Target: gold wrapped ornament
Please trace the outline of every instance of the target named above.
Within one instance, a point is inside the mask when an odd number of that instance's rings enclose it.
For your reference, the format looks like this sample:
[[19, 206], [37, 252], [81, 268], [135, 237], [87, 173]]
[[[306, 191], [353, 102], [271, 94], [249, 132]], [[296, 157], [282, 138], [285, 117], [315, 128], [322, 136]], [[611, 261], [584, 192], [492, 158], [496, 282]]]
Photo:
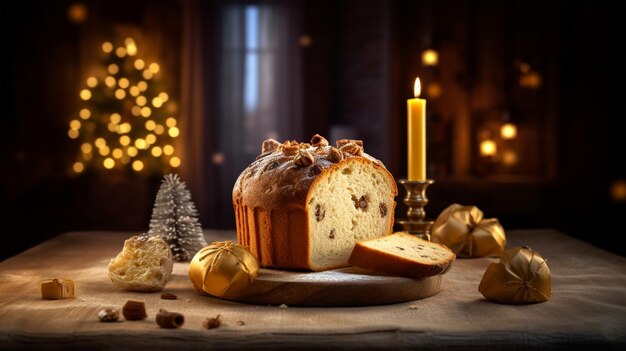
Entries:
[[506, 250], [501, 255], [499, 263], [492, 263], [485, 272], [478, 288], [485, 298], [492, 301], [502, 303], [511, 304], [537, 303], [546, 301], [550, 298], [551, 292], [551, 275], [546, 262], [539, 253], [525, 246], [523, 247], [517, 247]]
[[258, 261], [250, 252], [246, 247], [228, 241], [223, 242], [214, 242], [210, 245], [206, 246], [196, 253], [189, 266], [188, 274], [195, 290], [199, 292], [219, 297], [231, 296], [235, 296], [256, 278], [259, 271], [259, 265]]
[[441, 213], [436, 220], [431, 230], [432, 241], [446, 245], [459, 257], [481, 257], [498, 256], [504, 249], [506, 245], [506, 238], [504, 230], [497, 219], [483, 219], [483, 212], [475, 206], [464, 206], [457, 204], [452, 204]]

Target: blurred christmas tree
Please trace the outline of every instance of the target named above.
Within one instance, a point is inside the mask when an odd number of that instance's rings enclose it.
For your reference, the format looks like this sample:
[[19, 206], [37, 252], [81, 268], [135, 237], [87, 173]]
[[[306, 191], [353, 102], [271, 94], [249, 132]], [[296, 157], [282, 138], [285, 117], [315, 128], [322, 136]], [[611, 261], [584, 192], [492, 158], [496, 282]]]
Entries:
[[73, 172], [80, 173], [89, 168], [102, 170], [125, 169], [148, 173], [156, 172], [163, 173], [180, 166], [181, 160], [176, 154], [173, 145], [174, 140], [179, 134], [177, 120], [173, 115], [176, 111], [175, 105], [168, 103], [169, 97], [160, 79], [158, 63], [148, 63], [138, 57], [138, 48], [133, 38], [126, 38], [120, 46], [107, 41], [101, 45], [101, 66], [98, 73], [85, 79], [86, 86], [79, 93], [82, 105], [78, 115], [69, 122], [68, 136], [77, 141], [80, 149], [78, 158], [72, 165]]

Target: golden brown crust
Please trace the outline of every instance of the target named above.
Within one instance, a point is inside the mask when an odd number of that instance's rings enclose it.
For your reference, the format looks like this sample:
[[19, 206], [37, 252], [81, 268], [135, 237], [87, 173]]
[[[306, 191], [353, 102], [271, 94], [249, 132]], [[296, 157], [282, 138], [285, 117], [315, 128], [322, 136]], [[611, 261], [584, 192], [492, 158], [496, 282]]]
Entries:
[[[343, 150], [330, 146], [324, 137], [315, 135], [310, 144], [287, 141], [281, 144], [270, 139], [263, 143], [263, 153], [241, 173], [233, 189], [233, 204], [235, 210], [238, 242], [248, 247], [263, 267], [269, 267], [299, 269], [313, 269], [309, 254], [309, 221], [308, 211], [309, 191], [318, 180], [322, 179], [334, 169], [352, 162], [367, 163], [383, 171], [394, 188], [391, 198], [397, 194], [395, 180], [380, 161], [364, 153], [361, 142], [352, 141], [351, 147]], [[393, 218], [395, 204], [392, 200], [388, 214]], [[389, 234], [392, 230], [393, 221], [390, 221]], [[345, 146], [346, 141], [340, 141], [341, 146]]]
[[359, 242], [355, 246], [348, 261], [349, 265], [401, 276], [405, 276], [417, 279], [443, 274], [447, 272], [456, 258], [453, 252], [443, 245], [432, 243], [429, 244], [438, 246], [450, 252], [452, 259], [447, 261], [428, 264], [420, 262], [388, 252], [381, 251], [380, 249], [374, 249], [363, 244], [363, 242]]

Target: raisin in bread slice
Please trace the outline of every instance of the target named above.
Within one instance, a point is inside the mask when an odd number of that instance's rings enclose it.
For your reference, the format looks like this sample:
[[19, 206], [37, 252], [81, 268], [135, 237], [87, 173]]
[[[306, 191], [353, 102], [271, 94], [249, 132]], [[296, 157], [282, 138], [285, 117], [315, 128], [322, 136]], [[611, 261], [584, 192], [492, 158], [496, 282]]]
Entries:
[[387, 235], [392, 232], [395, 203], [394, 198], [397, 193], [396, 181], [380, 161], [364, 153], [362, 141], [355, 140], [339, 140], [335, 147], [328, 145], [328, 141], [316, 134], [309, 144], [287, 141], [281, 144], [274, 140], [266, 140], [263, 145], [262, 154], [242, 172], [233, 189], [233, 201], [237, 223], [237, 234], [239, 243], [248, 246], [263, 267], [315, 270], [320, 271], [347, 266], [349, 256], [356, 242]]
[[424, 240], [404, 232], [399, 232], [388, 236], [360, 242], [355, 245], [348, 262], [354, 266], [417, 279], [446, 273], [457, 256], [450, 249], [443, 245]]

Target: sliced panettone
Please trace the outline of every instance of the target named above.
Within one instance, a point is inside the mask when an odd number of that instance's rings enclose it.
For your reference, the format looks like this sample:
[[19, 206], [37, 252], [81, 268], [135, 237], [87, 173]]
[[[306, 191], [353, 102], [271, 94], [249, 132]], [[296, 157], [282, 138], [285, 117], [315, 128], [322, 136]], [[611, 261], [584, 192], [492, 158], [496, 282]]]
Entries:
[[449, 269], [456, 256], [450, 249], [443, 245], [421, 239], [416, 236], [403, 232], [398, 233], [370, 240], [359, 242], [355, 245], [348, 262], [354, 266], [383, 272], [395, 275], [411, 277], [416, 279], [443, 274]]
[[281, 144], [274, 140], [266, 140], [263, 145], [262, 154], [242, 172], [233, 189], [233, 202], [236, 214], [238, 242], [247, 246], [263, 267], [305, 269], [318, 271], [347, 266], [347, 260], [356, 242], [391, 234], [392, 230], [397, 187], [394, 179], [381, 162], [363, 152], [363, 142], [356, 140], [339, 140], [333, 148], [323, 136], [315, 135], [309, 144], [287, 141]]

